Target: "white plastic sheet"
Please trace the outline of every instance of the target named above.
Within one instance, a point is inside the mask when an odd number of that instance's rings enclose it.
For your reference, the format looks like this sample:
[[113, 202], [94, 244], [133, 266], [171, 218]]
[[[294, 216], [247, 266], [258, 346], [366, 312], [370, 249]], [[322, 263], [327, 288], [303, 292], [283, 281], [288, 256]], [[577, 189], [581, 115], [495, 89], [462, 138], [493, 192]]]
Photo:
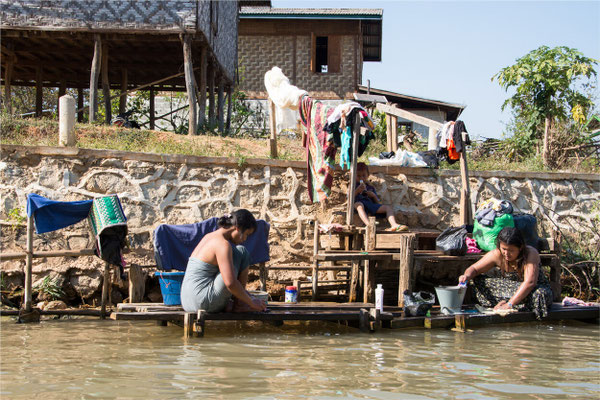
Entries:
[[399, 150], [392, 158], [386, 159], [381, 159], [374, 157], [369, 157], [369, 165], [386, 166], [391, 165], [395, 166], [408, 167], [427, 167], [427, 164], [424, 160], [420, 155], [416, 153], [403, 150]]

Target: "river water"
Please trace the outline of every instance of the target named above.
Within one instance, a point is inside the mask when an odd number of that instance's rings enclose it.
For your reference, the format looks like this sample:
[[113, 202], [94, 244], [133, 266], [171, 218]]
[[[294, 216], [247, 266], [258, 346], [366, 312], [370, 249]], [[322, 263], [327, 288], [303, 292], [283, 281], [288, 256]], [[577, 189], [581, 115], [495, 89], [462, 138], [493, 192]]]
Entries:
[[94, 319], [51, 320], [35, 324], [17, 324], [4, 316], [1, 321], [0, 399], [59, 399], [130, 398], [159, 399], [285, 399], [298, 398], [321, 399], [347, 398], [360, 399], [408, 399], [415, 400], [449, 398], [464, 399], [600, 399], [600, 330], [597, 325], [578, 322], [528, 325], [518, 324], [478, 328], [468, 334], [447, 330], [381, 330], [373, 334], [361, 333], [357, 330], [325, 323], [287, 323], [282, 328], [257, 323], [207, 322], [207, 335], [203, 338], [183, 339], [183, 329], [174, 326], [162, 327], [149, 322], [105, 321]]

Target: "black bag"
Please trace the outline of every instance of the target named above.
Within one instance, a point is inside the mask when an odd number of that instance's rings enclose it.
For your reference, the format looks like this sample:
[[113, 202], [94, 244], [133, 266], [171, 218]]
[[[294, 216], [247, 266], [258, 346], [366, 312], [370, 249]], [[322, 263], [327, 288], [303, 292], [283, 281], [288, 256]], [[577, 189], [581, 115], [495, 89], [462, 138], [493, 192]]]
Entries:
[[450, 227], [443, 231], [436, 239], [436, 249], [443, 252], [447, 255], [460, 256], [465, 255], [467, 251], [466, 239], [467, 235], [467, 229], [465, 225], [458, 227]]
[[513, 217], [515, 228], [517, 228], [522, 234], [526, 244], [535, 248], [537, 248], [539, 239], [537, 231], [537, 220], [535, 216], [530, 214], [518, 214], [514, 213]]

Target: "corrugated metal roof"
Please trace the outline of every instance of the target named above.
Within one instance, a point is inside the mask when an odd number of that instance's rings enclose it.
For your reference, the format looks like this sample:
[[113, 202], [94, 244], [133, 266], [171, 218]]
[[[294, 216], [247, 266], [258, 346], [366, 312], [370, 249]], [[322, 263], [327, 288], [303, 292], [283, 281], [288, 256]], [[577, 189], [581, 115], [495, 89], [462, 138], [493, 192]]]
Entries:
[[383, 9], [351, 8], [283, 8], [257, 7], [253, 7], [243, 6], [240, 10], [240, 18], [268, 18], [272, 17], [283, 18], [296, 18], [300, 19], [305, 18], [342, 18], [346, 19], [350, 18], [357, 19], [382, 19], [383, 13]]

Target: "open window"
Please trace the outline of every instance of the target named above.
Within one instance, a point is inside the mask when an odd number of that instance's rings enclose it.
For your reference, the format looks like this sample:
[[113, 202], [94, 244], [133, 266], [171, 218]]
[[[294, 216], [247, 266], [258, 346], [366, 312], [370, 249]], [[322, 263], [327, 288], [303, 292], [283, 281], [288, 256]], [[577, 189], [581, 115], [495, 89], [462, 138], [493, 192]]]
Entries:
[[313, 73], [324, 73], [322, 74], [339, 73], [341, 70], [341, 37], [333, 35], [327, 36], [320, 36], [312, 33], [311, 69]]

